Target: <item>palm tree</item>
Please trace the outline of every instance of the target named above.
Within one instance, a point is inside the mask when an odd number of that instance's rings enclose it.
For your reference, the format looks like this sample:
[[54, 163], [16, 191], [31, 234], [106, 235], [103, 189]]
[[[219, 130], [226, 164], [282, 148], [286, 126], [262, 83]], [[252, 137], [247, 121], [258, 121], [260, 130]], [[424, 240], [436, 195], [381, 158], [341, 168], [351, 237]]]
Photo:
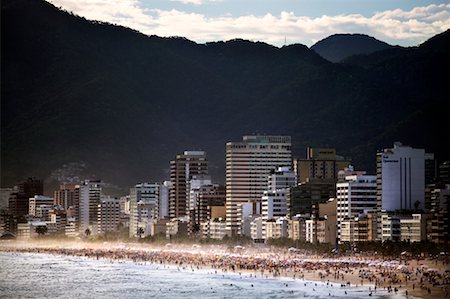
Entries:
[[41, 225], [42, 226], [37, 226], [35, 229], [36, 232], [39, 236], [44, 235], [46, 234], [48, 230], [47, 226]]
[[89, 237], [91, 233], [91, 230], [88, 228], [87, 228], [84, 233], [85, 233], [86, 236]]

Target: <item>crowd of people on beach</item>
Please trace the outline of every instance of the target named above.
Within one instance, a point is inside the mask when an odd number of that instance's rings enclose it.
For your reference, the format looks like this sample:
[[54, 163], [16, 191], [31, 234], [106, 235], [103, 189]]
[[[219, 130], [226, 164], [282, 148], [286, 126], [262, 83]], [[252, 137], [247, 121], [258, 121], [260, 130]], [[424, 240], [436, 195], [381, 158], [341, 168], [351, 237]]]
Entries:
[[322, 258], [307, 256], [302, 254], [278, 253], [257, 254], [241, 252], [235, 253], [204, 251], [187, 251], [171, 248], [153, 249], [131, 248], [99, 248], [29, 247], [7, 247], [0, 250], [5, 251], [77, 256], [118, 262], [128, 260], [137, 263], [150, 263], [164, 265], [173, 265], [181, 269], [195, 270], [204, 268], [211, 269], [216, 273], [222, 273], [233, 272], [238, 273], [245, 272], [265, 278], [281, 276], [290, 277], [294, 279], [302, 279], [319, 280], [325, 283], [336, 282], [342, 287], [355, 286], [368, 286], [370, 294], [380, 288], [393, 293], [402, 292], [408, 296], [408, 290], [413, 291], [417, 288], [429, 294], [439, 292], [440, 296], [449, 297], [450, 271], [441, 271], [424, 266], [412, 265], [407, 261], [395, 260], [391, 261], [379, 260], [374, 257], [342, 258]]

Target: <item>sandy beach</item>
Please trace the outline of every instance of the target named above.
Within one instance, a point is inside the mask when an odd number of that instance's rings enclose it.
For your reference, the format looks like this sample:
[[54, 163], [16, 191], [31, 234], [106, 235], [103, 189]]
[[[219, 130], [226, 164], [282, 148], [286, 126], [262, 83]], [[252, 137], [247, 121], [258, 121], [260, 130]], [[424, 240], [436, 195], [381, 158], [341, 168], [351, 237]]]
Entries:
[[215, 245], [190, 245], [168, 244], [164, 246], [155, 246], [139, 243], [122, 243], [106, 242], [102, 243], [88, 242], [63, 242], [35, 241], [31, 242], [19, 241], [1, 241], [0, 246], [0, 251], [25, 252], [80, 256], [96, 259], [105, 259], [113, 261], [128, 260], [138, 263], [155, 263], [165, 265], [172, 265], [185, 269], [210, 269], [216, 273], [227, 273], [232, 272], [244, 275], [253, 275], [261, 277], [287, 277], [327, 283], [337, 283], [340, 287], [365, 286], [368, 293], [374, 292], [378, 289], [384, 289], [394, 294], [424, 298], [449, 298], [449, 291], [450, 273], [445, 271], [449, 268], [448, 259], [436, 260], [424, 259], [420, 260], [401, 258], [389, 259], [378, 256], [363, 255], [345, 256], [325, 256], [313, 255], [300, 251], [292, 252], [266, 247], [245, 248], [241, 247], [230, 248], [225, 246]]

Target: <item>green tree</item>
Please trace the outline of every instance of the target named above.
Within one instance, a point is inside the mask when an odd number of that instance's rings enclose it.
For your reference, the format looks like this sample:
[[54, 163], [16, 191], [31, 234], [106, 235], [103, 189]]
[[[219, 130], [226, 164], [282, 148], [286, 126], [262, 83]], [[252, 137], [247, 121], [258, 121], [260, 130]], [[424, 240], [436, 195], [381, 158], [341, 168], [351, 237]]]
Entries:
[[44, 235], [46, 234], [48, 230], [47, 226], [41, 225], [42, 226], [37, 226], [35, 229], [36, 233], [40, 236]]
[[140, 239], [144, 233], [144, 229], [141, 227], [139, 227], [137, 231], [137, 234], [139, 238]]
[[91, 234], [91, 230], [88, 228], [87, 228], [84, 233], [85, 233], [86, 237], [89, 237]]

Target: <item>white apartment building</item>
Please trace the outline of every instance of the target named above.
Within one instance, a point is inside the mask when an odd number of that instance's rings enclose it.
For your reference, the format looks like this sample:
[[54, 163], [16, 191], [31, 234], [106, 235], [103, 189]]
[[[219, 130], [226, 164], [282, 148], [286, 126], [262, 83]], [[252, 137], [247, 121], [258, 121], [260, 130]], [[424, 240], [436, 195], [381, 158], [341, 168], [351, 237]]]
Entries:
[[270, 191], [274, 191], [283, 189], [287, 189], [291, 187], [296, 185], [296, 177], [294, 171], [288, 166], [282, 166], [284, 167], [279, 167], [271, 173], [268, 177], [268, 190]]
[[286, 216], [288, 212], [287, 211], [287, 195], [288, 189], [281, 189], [283, 190], [271, 191], [264, 191], [262, 198], [262, 212], [261, 214], [264, 220], [266, 221], [270, 219]]
[[251, 238], [255, 241], [260, 242], [265, 239], [265, 235], [263, 235], [263, 222], [262, 217], [256, 217], [250, 224], [250, 234]]
[[317, 238], [316, 237], [316, 224], [314, 223], [318, 222], [311, 218], [305, 220], [305, 241], [310, 243], [314, 243]]
[[224, 220], [224, 219], [219, 218], [218, 221], [210, 220], [209, 223], [209, 237], [212, 239], [222, 240], [225, 237], [226, 233], [226, 224]]
[[164, 219], [169, 217], [169, 200], [170, 188], [172, 188], [172, 183], [169, 181], [164, 181], [160, 186], [159, 195], [157, 204], [156, 209], [157, 214], [155, 216], [158, 220], [160, 219]]
[[159, 200], [159, 195], [160, 185], [157, 183], [141, 183], [136, 185], [130, 189], [130, 216], [129, 237], [144, 237], [150, 233], [150, 228], [151, 224], [155, 219], [155, 212], [157, 204]]
[[238, 234], [240, 230], [241, 221], [238, 217], [238, 213], [239, 205], [248, 202], [260, 202], [264, 191], [268, 190], [268, 183], [267, 178], [271, 172], [275, 170], [279, 167], [291, 165], [291, 138], [288, 136], [268, 136], [257, 135], [253, 136], [244, 136], [242, 141], [238, 142], [228, 142], [226, 145], [226, 212], [227, 234], [230, 235]]
[[412, 148], [408, 146], [404, 146], [398, 142], [394, 144], [394, 148], [387, 149], [377, 154], [377, 167], [378, 191], [378, 207], [379, 211], [389, 211], [415, 209], [415, 207], [422, 209], [424, 208], [425, 185], [425, 150]]
[[53, 198], [46, 196], [40, 195], [36, 195], [33, 197], [29, 198], [29, 215], [33, 216], [34, 217], [40, 217], [43, 215], [38, 216], [36, 215], [37, 209], [40, 205], [46, 205], [52, 207], [53, 207]]
[[85, 234], [85, 232], [88, 228], [90, 231], [94, 236], [97, 232], [98, 208], [102, 192], [102, 186], [100, 181], [93, 181], [85, 180], [79, 187], [79, 230], [80, 234]]
[[366, 214], [370, 211], [376, 211], [377, 205], [377, 192], [376, 175], [361, 175], [351, 175], [344, 177], [346, 178], [336, 184], [337, 214], [337, 230], [338, 239], [341, 240], [342, 221], [346, 218], [354, 218]]
[[424, 241], [427, 239], [427, 220], [429, 219], [429, 215], [425, 214], [412, 214], [411, 216], [402, 218], [400, 219], [401, 241], [417, 242]]
[[275, 220], [265, 222], [266, 231], [265, 240], [270, 239], [287, 238], [288, 236], [288, 226], [289, 220], [285, 217], [281, 217]]
[[306, 241], [306, 220], [311, 218], [309, 214], [298, 214], [294, 216], [289, 220], [288, 233], [288, 237], [293, 240]]
[[384, 241], [400, 241], [401, 237], [401, 233], [400, 218], [398, 215], [394, 215], [386, 212], [381, 213], [381, 240]]

